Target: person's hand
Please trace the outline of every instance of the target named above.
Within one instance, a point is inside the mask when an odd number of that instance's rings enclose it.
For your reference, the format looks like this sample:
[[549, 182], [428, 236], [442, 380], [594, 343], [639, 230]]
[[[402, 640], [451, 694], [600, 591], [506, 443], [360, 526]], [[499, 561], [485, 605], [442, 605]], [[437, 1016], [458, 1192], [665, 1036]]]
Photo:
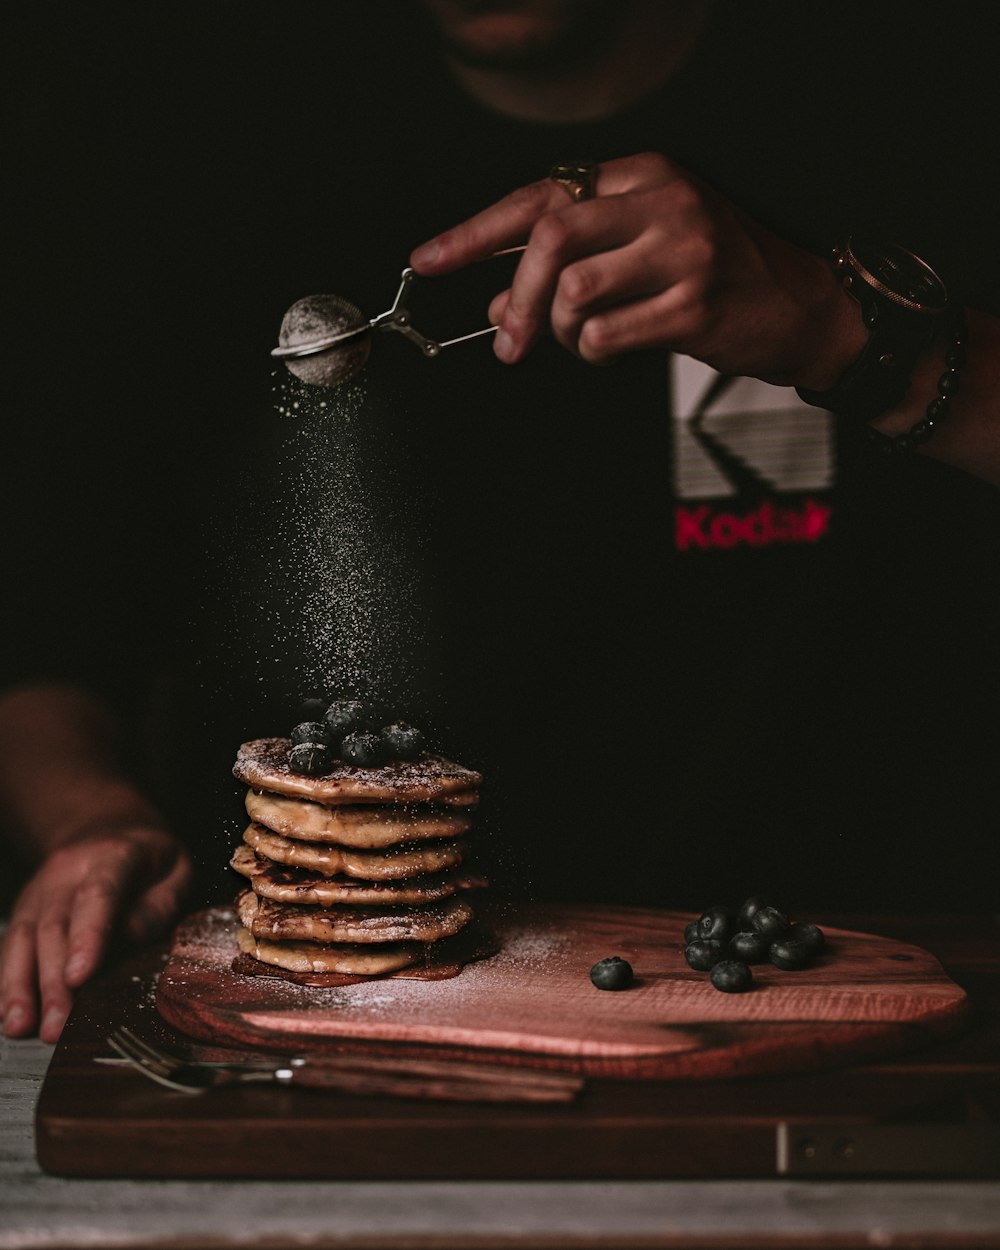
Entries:
[[649, 153], [604, 163], [598, 169], [595, 198], [573, 203], [561, 187], [547, 178], [522, 188], [474, 217], [417, 248], [410, 257], [413, 270], [425, 276], [446, 273], [528, 239], [511, 288], [492, 301], [488, 316], [499, 327], [494, 352], [506, 363], [520, 362], [546, 332], [589, 363], [605, 364], [630, 351], [659, 346], [699, 358], [724, 373], [755, 376], [774, 383], [821, 389], [831, 386], [861, 350], [867, 337], [859, 314], [823, 260], [768, 233], [729, 202], [662, 156]]
[[157, 827], [127, 827], [106, 831], [93, 830], [51, 852], [16, 900], [0, 953], [0, 1011], [6, 1036], [23, 1037], [38, 1031], [43, 1041], [56, 1042], [69, 1013], [73, 992], [97, 970], [113, 935], [119, 932], [133, 941], [147, 942], [162, 934], [178, 913], [191, 882], [191, 864], [185, 849], [170, 835]]

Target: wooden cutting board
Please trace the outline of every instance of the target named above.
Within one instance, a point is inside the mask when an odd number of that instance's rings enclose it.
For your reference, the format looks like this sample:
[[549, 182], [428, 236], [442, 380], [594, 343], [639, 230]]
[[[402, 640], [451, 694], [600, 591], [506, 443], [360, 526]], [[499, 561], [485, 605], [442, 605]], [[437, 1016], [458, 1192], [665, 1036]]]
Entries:
[[[108, 1033], [123, 1026], [173, 1051], [183, 1051], [191, 1038], [171, 1027], [156, 1009], [156, 988], [170, 955], [164, 945], [135, 952], [80, 988], [64, 1033], [55, 1048], [37, 1105], [37, 1155], [43, 1169], [63, 1176], [330, 1179], [753, 1178], [831, 1173], [842, 1177], [848, 1165], [860, 1175], [937, 1173], [940, 1143], [928, 1158], [910, 1148], [903, 1168], [882, 1157], [879, 1142], [857, 1137], [857, 1157], [835, 1154], [855, 1133], [945, 1130], [950, 1159], [965, 1158], [963, 1175], [987, 1176], [982, 1153], [956, 1152], [947, 1135], [955, 1124], [1000, 1109], [1000, 958], [996, 923], [990, 919], [855, 917], [844, 927], [888, 933], [929, 946], [968, 992], [974, 1009], [962, 1034], [859, 1065], [846, 1066], [846, 1049], [829, 1046], [826, 1069], [745, 1080], [624, 1080], [590, 1078], [572, 1101], [550, 1104], [455, 1102], [259, 1084], [219, 1089], [194, 1097], [164, 1089], [129, 1069], [94, 1060], [109, 1054]], [[914, 968], [933, 968], [933, 982], [940, 987], [940, 969], [912, 946], [887, 941], [882, 950], [908, 957], [890, 962], [901, 981], [915, 982]], [[926, 1037], [923, 1026], [900, 1026], [894, 1037], [880, 1031], [872, 1045], [905, 1044]], [[242, 1058], [243, 1049], [197, 1044], [191, 1049], [201, 1058]], [[815, 1023], [787, 1021], [766, 1028], [787, 1038], [817, 1029]], [[809, 1142], [810, 1156], [789, 1153], [789, 1133]], [[538, 1062], [540, 1057], [506, 1052], [507, 1062]], [[394, 1057], [410, 1046], [393, 1041], [382, 1045]], [[600, 996], [623, 1006], [625, 992]], [[658, 948], [657, 960], [672, 960], [675, 952]], [[203, 987], [217, 998], [219, 979]], [[364, 1040], [342, 1048], [377, 1048]], [[202, 939], [217, 938], [214, 921]]]
[[[232, 972], [237, 922], [228, 908], [198, 912], [180, 928], [158, 985], [156, 1005], [167, 1023], [203, 1043], [231, 1043], [259, 1050], [396, 1050], [448, 1054], [620, 1079], [728, 1078], [821, 1070], [903, 1050], [960, 1028], [967, 1011], [967, 997], [927, 951], [886, 938], [830, 929], [827, 950], [811, 968], [793, 973], [757, 965], [753, 990], [736, 995], [717, 992], [706, 975], [689, 970], [682, 956], [683, 928], [691, 916], [652, 910], [551, 905], [494, 910], [483, 918], [501, 944], [498, 954], [466, 967], [459, 977], [435, 982], [389, 979], [333, 988], [310, 988]], [[589, 981], [589, 968], [611, 954], [628, 959], [636, 973], [635, 984], [623, 992], [599, 991]]]

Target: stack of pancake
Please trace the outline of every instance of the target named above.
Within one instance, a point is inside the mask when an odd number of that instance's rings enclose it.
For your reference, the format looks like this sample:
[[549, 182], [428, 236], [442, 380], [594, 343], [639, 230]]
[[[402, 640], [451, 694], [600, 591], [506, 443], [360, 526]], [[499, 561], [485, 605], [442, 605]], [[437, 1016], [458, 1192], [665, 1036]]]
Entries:
[[239, 751], [233, 774], [249, 786], [245, 803], [251, 821], [230, 864], [251, 883], [237, 898], [240, 951], [265, 965], [295, 973], [382, 976], [429, 963], [473, 918], [473, 908], [462, 894], [485, 882], [466, 866], [471, 815], [477, 801], [481, 775], [432, 753], [375, 767], [360, 767], [334, 758], [318, 776], [294, 771], [289, 765], [290, 739], [272, 738], [247, 742]]

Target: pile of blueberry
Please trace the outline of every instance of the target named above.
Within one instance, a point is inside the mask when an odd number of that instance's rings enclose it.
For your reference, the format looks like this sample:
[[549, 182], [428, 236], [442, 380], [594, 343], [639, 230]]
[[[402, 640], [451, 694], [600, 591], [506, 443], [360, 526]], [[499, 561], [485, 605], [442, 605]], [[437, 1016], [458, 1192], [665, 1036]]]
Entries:
[[712, 984], [722, 992], [737, 993], [750, 989], [753, 980], [749, 964], [769, 963], [781, 969], [794, 970], [808, 966], [822, 949], [825, 941], [822, 931], [812, 923], [791, 923], [786, 915], [759, 895], [747, 899], [737, 911], [721, 905], [713, 907], [686, 926], [684, 954], [688, 965], [696, 970], [709, 972]]
[[290, 737], [293, 744], [289, 753], [289, 766], [293, 771], [313, 775], [327, 772], [332, 759], [336, 758], [354, 766], [368, 768], [377, 767], [391, 760], [408, 760], [416, 758], [424, 749], [424, 738], [420, 731], [404, 721], [384, 723], [386, 718], [375, 705], [352, 699], [336, 699], [322, 711], [322, 719], [303, 721], [291, 730]]

